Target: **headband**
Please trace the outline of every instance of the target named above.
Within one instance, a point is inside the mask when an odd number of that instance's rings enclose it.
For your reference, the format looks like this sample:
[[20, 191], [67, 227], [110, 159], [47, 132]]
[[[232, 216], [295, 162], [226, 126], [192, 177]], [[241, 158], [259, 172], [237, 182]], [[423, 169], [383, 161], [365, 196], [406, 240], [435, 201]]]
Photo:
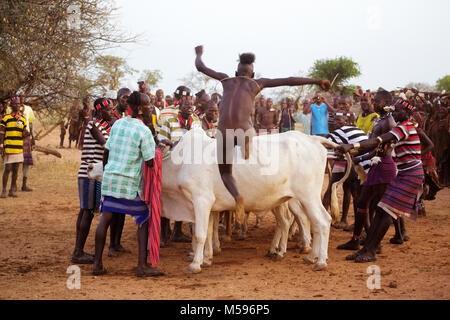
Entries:
[[11, 102], [21, 103], [20, 102], [20, 97], [18, 96], [13, 97], [11, 98]]
[[413, 111], [415, 107], [410, 104], [406, 101], [402, 99], [398, 99], [395, 103], [394, 105], [400, 105], [407, 109], [411, 111]]
[[102, 107], [107, 107], [107, 106], [112, 104], [112, 101], [109, 99], [103, 99], [102, 102], [96, 105], [95, 106], [96, 110], [99, 111], [100, 111]]

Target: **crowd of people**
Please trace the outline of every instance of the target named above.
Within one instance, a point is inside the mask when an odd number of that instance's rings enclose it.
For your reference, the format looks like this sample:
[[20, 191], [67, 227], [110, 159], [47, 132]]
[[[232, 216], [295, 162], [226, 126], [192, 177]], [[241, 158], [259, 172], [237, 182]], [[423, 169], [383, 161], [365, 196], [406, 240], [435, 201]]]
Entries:
[[[201, 60], [203, 48], [197, 47], [196, 67], [200, 71], [222, 82], [224, 89], [223, 95], [202, 90], [193, 94], [188, 86], [179, 86], [172, 95], [165, 95], [161, 88], [152, 94], [149, 86], [143, 81], [138, 82], [138, 91], [122, 88], [116, 92], [109, 92], [91, 104], [88, 98], [83, 99], [83, 108], [75, 111], [69, 119], [60, 123], [62, 149], [68, 127], [70, 148], [72, 140], [81, 151], [81, 163], [78, 173], [78, 185], [80, 208], [76, 224], [76, 239], [71, 262], [82, 264], [93, 264], [93, 275], [105, 274], [102, 258], [108, 227], [110, 231], [109, 257], [130, 251], [120, 244], [126, 214], [132, 215], [138, 227], [138, 276], [157, 276], [165, 274], [147, 263], [150, 239], [155, 239], [153, 246], [164, 247], [170, 242], [191, 242], [190, 237], [183, 233], [182, 221], [175, 221], [172, 231], [169, 219], [161, 218], [160, 235], [153, 234], [149, 225], [153, 211], [158, 209], [158, 197], [154, 190], [161, 190], [161, 150], [173, 147], [187, 131], [201, 127], [211, 139], [226, 129], [253, 129], [255, 135], [281, 133], [297, 129], [305, 134], [325, 137], [340, 145], [337, 153], [329, 161], [331, 165], [330, 184], [341, 179], [346, 169], [346, 163], [341, 158], [344, 153], [351, 152], [354, 166], [344, 185], [343, 216], [335, 227], [354, 231], [350, 241], [337, 247], [344, 250], [358, 250], [346, 258], [358, 262], [374, 261], [382, 239], [393, 221], [396, 232], [390, 243], [400, 244], [409, 239], [403, 218], [415, 218], [417, 213], [425, 215], [424, 200], [433, 200], [438, 191], [448, 184], [450, 177], [448, 106], [450, 95], [428, 92], [422, 93], [412, 88], [391, 93], [381, 88], [373, 92], [359, 88], [350, 96], [338, 93], [327, 93], [331, 83], [324, 80], [297, 78], [271, 79], [253, 79], [253, 55], [242, 54], [235, 77], [229, 77], [206, 67]], [[1, 198], [16, 197], [18, 168], [23, 163], [23, 180], [22, 191], [32, 191], [27, 185], [28, 167], [33, 164], [31, 152], [34, 141], [32, 124], [35, 118], [32, 109], [24, 103], [24, 97], [19, 95], [2, 105], [2, 119], [0, 125], [0, 148], [5, 165]], [[275, 104], [272, 98], [263, 96], [260, 91], [266, 86], [317, 84], [324, 89], [303, 100], [289, 96]], [[235, 185], [230, 163], [226, 161], [218, 165], [223, 182], [242, 210], [243, 201]], [[102, 213], [95, 235], [95, 254], [85, 253], [84, 248], [96, 210]], [[89, 166], [95, 163], [104, 163], [103, 181], [91, 180], [88, 175]], [[349, 226], [347, 219], [351, 198], [353, 198], [355, 222]], [[239, 93], [239, 103], [230, 103], [230, 92]], [[324, 207], [329, 206], [330, 188], [323, 197]], [[11, 186], [7, 194], [7, 184], [12, 172]], [[223, 158], [232, 151], [224, 147]], [[245, 150], [249, 148], [250, 141], [246, 141]]]

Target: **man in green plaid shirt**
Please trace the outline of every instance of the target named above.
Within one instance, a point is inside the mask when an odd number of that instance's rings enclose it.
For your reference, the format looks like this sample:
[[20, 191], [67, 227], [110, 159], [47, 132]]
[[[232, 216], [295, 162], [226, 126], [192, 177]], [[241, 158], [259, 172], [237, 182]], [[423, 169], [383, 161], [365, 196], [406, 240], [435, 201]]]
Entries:
[[101, 196], [109, 196], [120, 199], [135, 200], [137, 192], [142, 199], [142, 163], [155, 157], [155, 143], [151, 131], [145, 126], [141, 120], [129, 117], [125, 117], [116, 121], [111, 129], [110, 136], [105, 146], [109, 151], [108, 161], [105, 167], [102, 184]]

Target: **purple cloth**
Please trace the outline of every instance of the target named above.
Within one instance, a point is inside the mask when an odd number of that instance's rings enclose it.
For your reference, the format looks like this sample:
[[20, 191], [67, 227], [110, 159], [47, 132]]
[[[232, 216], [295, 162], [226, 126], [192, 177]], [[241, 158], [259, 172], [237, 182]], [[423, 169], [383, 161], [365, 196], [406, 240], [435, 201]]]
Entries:
[[389, 184], [395, 179], [396, 175], [396, 165], [393, 160], [391, 155], [382, 158], [380, 162], [370, 168], [367, 178], [363, 185], [370, 186], [380, 184]]

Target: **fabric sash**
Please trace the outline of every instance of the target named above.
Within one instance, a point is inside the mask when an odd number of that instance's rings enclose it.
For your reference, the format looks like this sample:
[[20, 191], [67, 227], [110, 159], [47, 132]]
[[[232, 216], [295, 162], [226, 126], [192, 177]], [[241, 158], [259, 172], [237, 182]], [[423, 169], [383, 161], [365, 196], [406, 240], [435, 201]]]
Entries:
[[146, 202], [150, 210], [149, 231], [148, 247], [150, 259], [153, 266], [157, 264], [159, 260], [160, 236], [161, 222], [161, 188], [162, 166], [162, 154], [160, 148], [155, 148], [155, 155], [153, 163], [153, 169], [146, 164], [144, 164], [143, 179], [143, 201]]

